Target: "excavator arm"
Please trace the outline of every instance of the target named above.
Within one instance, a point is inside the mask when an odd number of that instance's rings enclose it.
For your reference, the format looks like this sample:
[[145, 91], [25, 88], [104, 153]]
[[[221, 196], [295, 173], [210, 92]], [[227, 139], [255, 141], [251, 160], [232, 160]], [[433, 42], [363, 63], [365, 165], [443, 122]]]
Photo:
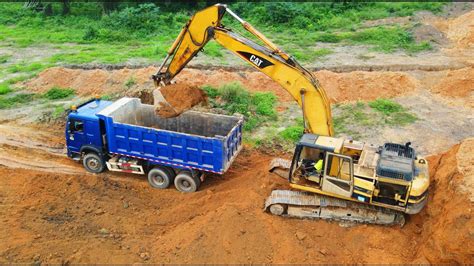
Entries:
[[[169, 50], [165, 59], [153, 78], [157, 86], [167, 85], [206, 44], [209, 40], [213, 39], [221, 45], [281, 85], [285, 90], [289, 92], [302, 108], [306, 131], [314, 134], [329, 136], [333, 135], [333, 128], [330, 104], [326, 93], [314, 76], [299, 64], [295, 59], [284, 52], [249, 24], [236, 15], [224, 5], [217, 4], [196, 13], [186, 24]], [[245, 29], [263, 42], [263, 46], [226, 28], [221, 24], [221, 20], [226, 12], [230, 14], [240, 22]], [[164, 68], [170, 57], [172, 61]]]

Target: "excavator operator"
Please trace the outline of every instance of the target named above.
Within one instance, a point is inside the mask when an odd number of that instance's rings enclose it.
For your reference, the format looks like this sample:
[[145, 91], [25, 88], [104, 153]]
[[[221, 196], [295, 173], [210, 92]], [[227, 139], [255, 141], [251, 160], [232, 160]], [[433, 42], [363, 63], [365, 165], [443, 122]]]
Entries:
[[323, 153], [320, 153], [319, 156], [319, 160], [315, 163], [314, 167], [319, 175], [321, 175], [323, 167]]

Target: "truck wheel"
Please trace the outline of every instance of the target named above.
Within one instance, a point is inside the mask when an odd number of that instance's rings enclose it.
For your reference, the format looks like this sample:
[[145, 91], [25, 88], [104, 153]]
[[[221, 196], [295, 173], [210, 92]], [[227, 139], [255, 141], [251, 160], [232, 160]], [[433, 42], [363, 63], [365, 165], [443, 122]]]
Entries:
[[164, 189], [168, 188], [170, 184], [174, 182], [174, 176], [169, 169], [162, 168], [158, 167], [155, 168], [149, 171], [148, 175], [148, 179], [149, 183], [153, 188]]
[[91, 172], [92, 173], [100, 173], [104, 171], [105, 165], [103, 160], [100, 156], [95, 153], [89, 153], [85, 155], [83, 159], [83, 165], [87, 171]]
[[187, 171], [181, 171], [176, 177], [174, 181], [175, 186], [178, 191], [188, 193], [197, 191], [198, 188], [200, 184], [200, 181], [193, 177], [191, 173]]

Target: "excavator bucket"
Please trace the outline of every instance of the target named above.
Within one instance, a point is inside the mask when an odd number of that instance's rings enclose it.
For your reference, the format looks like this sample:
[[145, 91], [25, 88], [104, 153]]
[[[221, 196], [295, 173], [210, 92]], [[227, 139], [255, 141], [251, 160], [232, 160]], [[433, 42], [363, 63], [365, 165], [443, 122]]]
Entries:
[[170, 118], [175, 117], [197, 105], [203, 102], [207, 104], [207, 96], [205, 92], [199, 88], [195, 86], [184, 84], [173, 84], [162, 87], [159, 87], [153, 91], [154, 104], [155, 108], [155, 113], [159, 116], [165, 118]]
[[154, 104], [155, 108], [155, 113], [160, 116], [163, 117], [169, 118], [178, 116], [179, 114], [173, 107], [164, 97], [161, 91], [161, 86], [153, 91]]
[[271, 161], [270, 165], [269, 172], [273, 173], [283, 178], [288, 179], [289, 175], [289, 171], [291, 166], [291, 161], [286, 159], [280, 158], [275, 158]]

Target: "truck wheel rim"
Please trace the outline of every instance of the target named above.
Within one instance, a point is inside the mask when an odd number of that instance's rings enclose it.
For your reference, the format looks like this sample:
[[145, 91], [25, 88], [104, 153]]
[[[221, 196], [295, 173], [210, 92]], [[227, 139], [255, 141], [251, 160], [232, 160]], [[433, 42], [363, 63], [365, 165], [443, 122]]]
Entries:
[[188, 180], [183, 180], [182, 183], [183, 187], [187, 189], [190, 188], [191, 185], [190, 182], [186, 181]]
[[87, 163], [88, 167], [92, 169], [97, 169], [99, 167], [99, 163], [97, 159], [91, 158], [93, 159], [89, 159]]
[[164, 183], [164, 179], [163, 177], [159, 175], [155, 175], [154, 177], [153, 175], [153, 181], [155, 184], [162, 185]]

